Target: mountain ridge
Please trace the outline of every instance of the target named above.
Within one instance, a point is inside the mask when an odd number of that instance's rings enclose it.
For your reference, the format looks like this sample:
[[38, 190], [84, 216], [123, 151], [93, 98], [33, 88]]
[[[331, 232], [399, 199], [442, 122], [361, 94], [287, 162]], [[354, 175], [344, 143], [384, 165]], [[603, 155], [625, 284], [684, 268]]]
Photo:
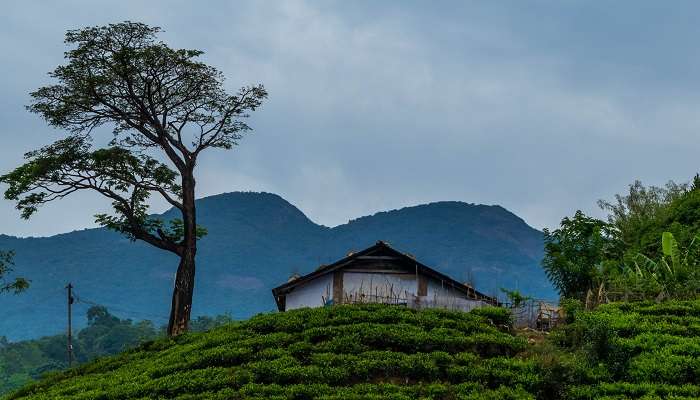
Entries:
[[[200, 243], [194, 310], [196, 315], [230, 312], [237, 318], [247, 317], [257, 312], [273, 310], [274, 304], [269, 289], [285, 281], [292, 272], [307, 273], [321, 264], [333, 262], [353, 250], [358, 250], [384, 239], [398, 249], [413, 254], [422, 261], [460, 280], [476, 275], [476, 285], [483, 291], [495, 292], [500, 287], [518, 288], [537, 297], [552, 297], [553, 292], [539, 266], [542, 253], [542, 233], [526, 224], [524, 220], [501, 206], [479, 205], [456, 201], [442, 201], [379, 212], [354, 219], [335, 227], [329, 227], [315, 223], [298, 208], [277, 194], [262, 192], [230, 192], [197, 200], [198, 220], [210, 232]], [[62, 289], [68, 281], [74, 282], [79, 299], [105, 305], [118, 315], [140, 319], [156, 319], [155, 323], [163, 323], [167, 316], [172, 280], [177, 261], [176, 257], [101, 228], [88, 228], [52, 236], [21, 238], [0, 234], [0, 249], [15, 249], [18, 273], [32, 280], [34, 286], [22, 296], [0, 296], [0, 304], [13, 311], [0, 324], [0, 334], [14, 340], [55, 333], [65, 326], [65, 294]], [[34, 304], [42, 294], [55, 293], [45, 304]], [[75, 315], [80, 315], [87, 303], [77, 302]], [[168, 218], [176, 215], [173, 209], [159, 215]]]

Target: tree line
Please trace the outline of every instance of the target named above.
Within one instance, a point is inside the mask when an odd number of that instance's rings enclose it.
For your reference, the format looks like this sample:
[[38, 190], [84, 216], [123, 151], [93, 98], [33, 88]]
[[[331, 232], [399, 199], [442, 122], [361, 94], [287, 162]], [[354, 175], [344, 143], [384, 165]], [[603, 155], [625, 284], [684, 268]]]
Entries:
[[694, 299], [700, 292], [700, 175], [696, 175], [690, 182], [680, 184], [670, 181], [663, 187], [645, 186], [639, 180], [629, 185], [627, 193], [616, 195], [613, 201], [600, 200], [598, 205], [609, 214], [606, 219], [597, 219], [577, 210], [573, 216], [563, 218], [559, 227], [553, 230], [545, 230], [545, 256], [542, 263], [547, 275], [559, 292], [562, 298], [579, 300], [590, 307], [603, 302], [616, 301], [679, 299]]
[[[76, 362], [80, 364], [102, 356], [112, 355], [166, 335], [166, 326], [156, 326], [150, 320], [136, 321], [129, 319], [121, 319], [111, 313], [104, 306], [92, 306], [87, 311], [87, 326], [76, 333], [73, 337], [73, 350]], [[38, 379], [48, 372], [62, 370], [68, 367], [66, 352], [66, 334], [60, 334], [27, 341], [10, 342], [4, 337], [0, 335], [0, 394], [16, 389], [33, 380]], [[189, 329], [194, 332], [202, 332], [233, 321], [229, 315], [220, 315], [215, 317], [200, 316], [192, 320]]]

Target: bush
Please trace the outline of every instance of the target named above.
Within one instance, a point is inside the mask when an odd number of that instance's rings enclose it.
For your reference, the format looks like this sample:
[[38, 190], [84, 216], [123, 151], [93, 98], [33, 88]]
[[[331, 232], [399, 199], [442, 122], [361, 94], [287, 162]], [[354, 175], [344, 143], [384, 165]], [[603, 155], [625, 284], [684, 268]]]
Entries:
[[3, 399], [132, 399], [155, 398], [204, 399], [472, 399], [480, 398], [533, 399], [532, 391], [539, 383], [536, 365], [530, 361], [509, 358], [525, 349], [526, 341], [501, 328], [509, 326], [510, 313], [505, 309], [487, 308], [468, 313], [439, 310], [418, 311], [398, 306], [362, 305], [296, 310], [290, 312], [260, 315], [244, 322], [232, 323], [203, 334], [189, 334], [174, 340], [165, 339], [147, 343], [132, 351], [107, 359], [102, 359], [27, 387]]

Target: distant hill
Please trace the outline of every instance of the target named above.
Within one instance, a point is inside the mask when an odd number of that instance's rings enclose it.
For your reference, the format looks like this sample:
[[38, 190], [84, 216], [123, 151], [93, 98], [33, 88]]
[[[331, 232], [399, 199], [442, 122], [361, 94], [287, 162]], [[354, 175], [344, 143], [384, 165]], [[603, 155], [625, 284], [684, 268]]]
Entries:
[[[494, 293], [501, 287], [515, 288], [538, 297], [553, 298], [554, 293], [539, 265], [543, 253], [542, 233], [530, 227], [520, 218], [499, 206], [476, 205], [459, 202], [440, 202], [378, 213], [332, 228], [315, 224], [298, 209], [276, 194], [235, 192], [198, 199], [199, 222], [210, 232], [200, 243], [194, 310], [195, 316], [231, 313], [234, 318], [246, 318], [256, 313], [276, 309], [269, 289], [285, 281], [292, 272], [305, 273], [344, 256], [350, 251], [364, 248], [379, 240], [388, 241], [393, 247], [412, 254], [425, 263], [459, 280], [474, 277], [477, 288], [487, 293]], [[79, 302], [75, 306], [75, 315], [82, 316], [91, 303], [103, 304], [121, 318], [150, 319], [157, 323], [165, 323], [167, 319], [174, 271], [177, 263], [175, 257], [139, 242], [131, 242], [118, 234], [102, 229], [88, 229], [44, 238], [19, 238], [0, 235], [0, 249], [16, 250], [17, 270], [33, 281], [30, 290], [21, 296], [0, 295], [0, 335], [15, 340], [56, 333], [65, 329], [65, 284], [73, 282]]]

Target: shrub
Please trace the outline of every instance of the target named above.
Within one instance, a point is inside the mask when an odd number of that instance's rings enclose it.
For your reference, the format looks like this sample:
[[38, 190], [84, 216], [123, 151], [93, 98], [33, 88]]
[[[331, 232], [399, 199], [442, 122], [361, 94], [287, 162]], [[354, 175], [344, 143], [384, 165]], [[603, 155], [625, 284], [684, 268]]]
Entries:
[[508, 326], [510, 315], [506, 309], [488, 308], [469, 313], [440, 310], [418, 311], [399, 306], [363, 305], [297, 310], [281, 313], [259, 315], [245, 322], [233, 323], [202, 334], [189, 334], [174, 340], [165, 339], [145, 344], [134, 350], [112, 358], [102, 359], [27, 387], [4, 399], [132, 399], [155, 398], [206, 399], [460, 399], [485, 398], [532, 399], [531, 390], [539, 383], [536, 366], [531, 361], [508, 358], [526, 348], [526, 341], [496, 326]]

